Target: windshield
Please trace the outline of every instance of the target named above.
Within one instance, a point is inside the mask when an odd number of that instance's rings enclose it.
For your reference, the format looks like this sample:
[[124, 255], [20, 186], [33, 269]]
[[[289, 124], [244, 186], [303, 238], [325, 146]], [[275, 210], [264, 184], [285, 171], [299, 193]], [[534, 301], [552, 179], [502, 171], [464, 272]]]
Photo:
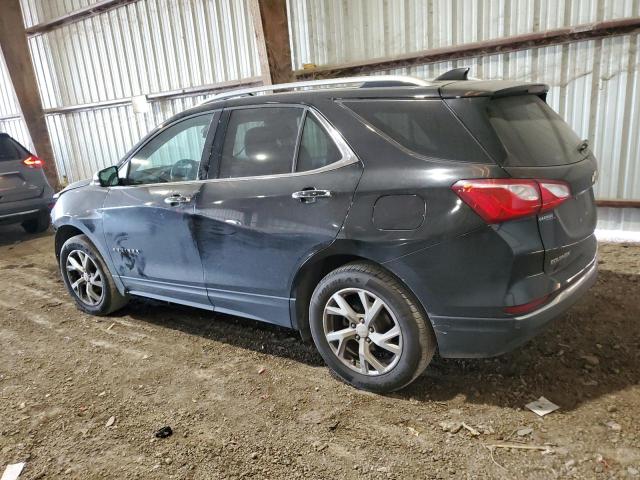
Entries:
[[587, 152], [586, 146], [566, 123], [540, 97], [533, 95], [521, 95], [492, 99], [488, 104], [487, 112], [490, 122], [507, 151], [508, 156], [504, 163], [505, 166], [548, 166], [565, 165], [577, 162], [584, 158]]

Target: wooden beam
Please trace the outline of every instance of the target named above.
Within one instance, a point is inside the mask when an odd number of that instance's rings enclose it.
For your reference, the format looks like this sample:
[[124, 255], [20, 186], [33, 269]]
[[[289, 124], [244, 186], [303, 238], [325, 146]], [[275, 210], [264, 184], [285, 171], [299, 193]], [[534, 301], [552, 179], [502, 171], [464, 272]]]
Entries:
[[266, 85], [290, 82], [294, 80], [291, 58], [286, 0], [250, 0], [249, 5], [254, 28], [264, 84]]
[[632, 17], [615, 20], [605, 21], [513, 36], [428, 50], [386, 58], [373, 59], [330, 66], [324, 66], [311, 70], [297, 70], [294, 75], [299, 79], [328, 78], [359, 75], [384, 70], [411, 67], [430, 63], [503, 53], [546, 46], [555, 45], [616, 35], [624, 35], [640, 31], [640, 17]]
[[34, 35], [48, 32], [67, 24], [79, 21], [115, 8], [135, 2], [139, 0], [102, 0], [62, 16], [33, 26], [26, 29], [27, 35]]
[[599, 207], [628, 208], [640, 208], [640, 200], [608, 200], [605, 199], [601, 200], [596, 200], [596, 205]]
[[20, 0], [0, 0], [0, 50], [3, 54], [22, 114], [31, 137], [37, 155], [45, 160], [45, 173], [52, 187], [56, 190], [59, 184], [55, 161], [33, 66], [25, 32], [20, 4]]

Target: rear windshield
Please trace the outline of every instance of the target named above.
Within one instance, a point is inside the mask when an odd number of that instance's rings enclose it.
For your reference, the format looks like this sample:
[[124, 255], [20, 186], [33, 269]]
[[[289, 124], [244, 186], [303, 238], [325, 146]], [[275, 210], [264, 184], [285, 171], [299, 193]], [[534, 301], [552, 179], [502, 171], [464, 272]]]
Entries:
[[0, 161], [19, 160], [26, 158], [28, 156], [28, 152], [16, 142], [8, 136], [0, 134]]
[[564, 165], [580, 161], [586, 155], [585, 148], [581, 153], [582, 142], [569, 126], [540, 98], [534, 95], [517, 96], [498, 98], [489, 101], [487, 111], [490, 122], [508, 153], [507, 157], [504, 162], [504, 166], [549, 166]]
[[485, 163], [490, 161], [479, 145], [441, 100], [359, 100], [357, 101], [343, 101], [343, 104], [353, 111], [365, 121], [387, 137], [403, 147], [422, 156], [451, 160]]

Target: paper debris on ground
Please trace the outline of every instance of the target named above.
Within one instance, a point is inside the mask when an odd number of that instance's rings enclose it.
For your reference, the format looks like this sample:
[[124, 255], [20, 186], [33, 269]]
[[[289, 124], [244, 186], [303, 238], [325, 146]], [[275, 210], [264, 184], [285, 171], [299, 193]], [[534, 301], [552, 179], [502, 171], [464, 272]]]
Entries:
[[547, 399], [541, 396], [538, 400], [532, 402], [525, 405], [525, 407], [540, 416], [544, 416], [560, 408], [560, 407]]
[[462, 427], [462, 422], [454, 421], [444, 421], [439, 424], [443, 431], [452, 433], [454, 434], [458, 432]]
[[443, 431], [449, 432], [453, 434], [457, 433], [463, 428], [469, 432], [473, 436], [479, 436], [482, 432], [464, 422], [454, 421], [444, 421], [439, 424]]
[[461, 426], [464, 428], [469, 431], [472, 436], [479, 436], [480, 434], [480, 432], [474, 428], [463, 422], [462, 421]]
[[25, 465], [24, 461], [21, 463], [13, 464], [9, 464], [6, 468], [0, 480], [17, 480]]
[[549, 445], [534, 445], [515, 443], [502, 443], [498, 444], [484, 445], [491, 450], [498, 448], [510, 449], [533, 450], [542, 451], [544, 455], [544, 453], [553, 453], [553, 448]]

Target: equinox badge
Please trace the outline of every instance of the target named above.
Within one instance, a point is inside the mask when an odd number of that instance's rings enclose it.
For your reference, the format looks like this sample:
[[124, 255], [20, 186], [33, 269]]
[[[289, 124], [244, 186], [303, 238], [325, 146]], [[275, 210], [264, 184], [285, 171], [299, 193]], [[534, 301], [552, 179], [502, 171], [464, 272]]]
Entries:
[[114, 251], [121, 254], [132, 255], [136, 255], [140, 254], [140, 250], [138, 249], [128, 248], [118, 247], [114, 247], [113, 250]]

